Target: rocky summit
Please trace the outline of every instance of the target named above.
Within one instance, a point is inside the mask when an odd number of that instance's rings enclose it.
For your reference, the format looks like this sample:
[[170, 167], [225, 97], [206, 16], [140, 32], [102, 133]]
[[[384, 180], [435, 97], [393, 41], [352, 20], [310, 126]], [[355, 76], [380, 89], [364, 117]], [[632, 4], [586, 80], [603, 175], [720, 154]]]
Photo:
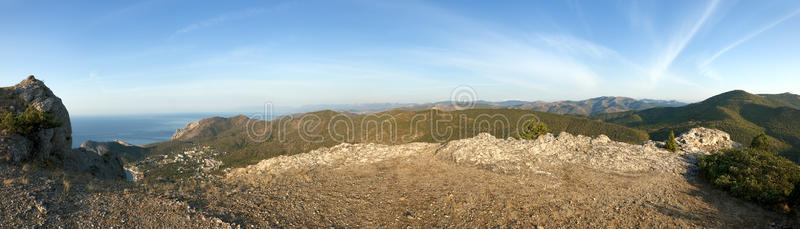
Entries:
[[504, 173], [516, 173], [527, 171], [537, 173], [552, 174], [541, 169], [557, 167], [567, 164], [579, 165], [608, 172], [631, 173], [646, 171], [668, 171], [679, 174], [685, 163], [682, 158], [687, 155], [700, 153], [705, 154], [722, 149], [741, 147], [741, 144], [732, 141], [726, 132], [704, 128], [694, 128], [678, 136], [682, 151], [671, 153], [659, 147], [662, 143], [653, 144], [649, 142], [637, 145], [613, 141], [604, 135], [590, 137], [570, 134], [565, 132], [555, 135], [548, 133], [534, 140], [499, 139], [487, 133], [482, 133], [473, 138], [451, 141], [445, 144], [427, 143], [414, 143], [390, 146], [378, 144], [354, 144], [344, 143], [333, 147], [314, 150], [310, 152], [291, 156], [282, 156], [262, 161], [258, 164], [234, 170], [227, 175], [235, 177], [250, 174], [267, 174], [278, 175], [289, 170], [339, 167], [380, 162], [401, 157], [407, 157], [432, 152], [438, 160], [449, 161], [457, 164], [470, 165]]
[[741, 148], [742, 144], [733, 141], [728, 133], [720, 130], [698, 127], [699, 128], [694, 128], [682, 134], [675, 139], [683, 151], [690, 152], [705, 153], [712, 152], [723, 149], [737, 148]]
[[[768, 228], [800, 226], [796, 213], [780, 213], [735, 197], [701, 179], [697, 156], [711, 154], [725, 149], [743, 147], [726, 132], [708, 128], [692, 128], [676, 137], [679, 150], [672, 152], [663, 149], [664, 142], [649, 141], [639, 144], [629, 144], [601, 134], [592, 137], [564, 132], [557, 134], [547, 133], [533, 140], [498, 138], [487, 133], [443, 142], [414, 142], [391, 145], [372, 143], [340, 143], [303, 152], [278, 154], [244, 167], [222, 168], [236, 162], [228, 151], [215, 149], [226, 145], [203, 145], [232, 129], [239, 129], [249, 120], [243, 116], [202, 120], [188, 125], [173, 136], [173, 141], [157, 146], [136, 146], [121, 142], [87, 142], [77, 149], [70, 149], [69, 117], [63, 105], [41, 81], [30, 77], [16, 86], [3, 88], [0, 106], [5, 116], [13, 117], [34, 108], [64, 125], [19, 129], [5, 124], [0, 143], [0, 152], [5, 160], [0, 163], [0, 199], [6, 206], [0, 209], [1, 225], [14, 228], [109, 227], [269, 228], [304, 227], [428, 228], [433, 227], [461, 228], [490, 227], [539, 228], [562, 227], [590, 228], [609, 227], [634, 228]], [[122, 181], [126, 161], [132, 182]], [[153, 154], [150, 149], [164, 147], [168, 154]], [[248, 155], [257, 156], [259, 148], [244, 148]]]
[[79, 149], [72, 150], [72, 132], [69, 114], [61, 99], [54, 94], [44, 83], [33, 76], [29, 76], [15, 86], [0, 88], [0, 110], [12, 116], [19, 115], [29, 109], [34, 109], [53, 118], [49, 121], [56, 124], [52, 126], [31, 129], [29, 133], [20, 133], [5, 129], [0, 132], [0, 157], [8, 162], [17, 164], [31, 162], [36, 162], [65, 169], [90, 173], [98, 177], [111, 178], [125, 177], [122, 168], [122, 161], [113, 154], [102, 155]]
[[613, 141], [603, 135], [591, 137], [561, 133], [557, 135], [547, 134], [535, 140], [499, 139], [485, 133], [471, 138], [451, 141], [446, 143], [414, 143], [390, 146], [377, 144], [342, 144], [297, 155], [276, 157], [245, 168], [235, 169], [228, 173], [219, 186], [212, 186], [202, 199], [212, 214], [229, 216], [225, 220], [265, 226], [316, 226], [347, 225], [359, 227], [487, 227], [502, 225], [512, 227], [545, 227], [569, 225], [580, 228], [613, 227], [659, 227], [682, 228], [711, 227], [759, 227], [797, 225], [796, 220], [735, 198], [711, 187], [700, 179], [695, 160], [697, 154], [707, 154], [723, 148], [739, 146], [723, 132], [699, 127], [679, 135], [681, 151], [670, 152], [658, 147], [658, 141], [635, 145]]
[[15, 86], [0, 88], [0, 110], [6, 111], [17, 114], [23, 112], [26, 108], [31, 107], [36, 109], [53, 115], [56, 122], [60, 123], [59, 127], [38, 130], [25, 136], [15, 133], [9, 133], [5, 130], [0, 136], [0, 142], [4, 142], [9, 144], [1, 144], [0, 152], [0, 156], [5, 156], [9, 161], [18, 162], [26, 160], [32, 157], [51, 158], [62, 158], [70, 152], [72, 144], [70, 118], [67, 110], [61, 101], [42, 81], [38, 80], [33, 76], [30, 76]]

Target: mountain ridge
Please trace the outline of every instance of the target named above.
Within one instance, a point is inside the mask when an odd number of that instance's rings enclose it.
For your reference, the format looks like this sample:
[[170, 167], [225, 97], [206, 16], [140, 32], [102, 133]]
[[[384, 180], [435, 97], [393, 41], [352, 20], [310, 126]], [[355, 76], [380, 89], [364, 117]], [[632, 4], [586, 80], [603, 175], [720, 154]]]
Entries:
[[[533, 110], [561, 114], [584, 115], [615, 112], [631, 110], [638, 110], [663, 106], [670, 107], [687, 105], [685, 103], [674, 100], [638, 99], [620, 96], [601, 96], [583, 100], [562, 100], [549, 102], [545, 101], [534, 101], [514, 100], [496, 101], [478, 100], [470, 102], [473, 108], [508, 109], [514, 109]], [[432, 109], [436, 109], [450, 111], [462, 108], [454, 106], [451, 101], [439, 101], [441, 102], [417, 103], [370, 103], [348, 104], [331, 104], [309, 105], [292, 108], [285, 107], [280, 109], [291, 111], [289, 113], [304, 113], [322, 110], [332, 110], [342, 112], [349, 112], [357, 114], [371, 114], [396, 109], [414, 111]]]
[[[208, 145], [227, 153], [218, 159], [224, 163], [224, 167], [239, 167], [249, 165], [268, 158], [305, 152], [321, 147], [330, 147], [342, 142], [355, 143], [376, 143], [392, 145], [413, 142], [442, 142], [475, 136], [480, 132], [488, 132], [501, 138], [516, 137], [520, 120], [525, 121], [535, 117], [548, 125], [553, 132], [565, 132], [590, 136], [607, 135], [614, 140], [632, 143], [640, 143], [648, 139], [648, 135], [643, 131], [614, 124], [599, 122], [584, 118], [520, 109], [476, 109], [452, 111], [431, 110], [413, 111], [395, 109], [374, 114], [362, 115], [327, 110], [284, 116], [268, 121], [247, 118], [241, 115], [228, 118], [217, 117], [205, 119], [188, 124], [186, 128], [177, 130], [171, 141], [151, 144], [145, 146], [151, 154], [171, 152], [189, 145]], [[255, 133], [266, 133], [264, 128], [271, 130], [279, 130], [260, 140], [251, 138], [247, 131]], [[497, 120], [505, 124], [498, 126], [492, 126]], [[316, 120], [310, 125], [302, 124], [310, 120]], [[389, 128], [387, 123], [394, 123], [395, 128]], [[433, 122], [437, 123], [436, 128], [432, 128]]]
[[719, 129], [729, 133], [735, 141], [748, 145], [753, 137], [763, 132], [768, 135], [774, 148], [796, 162], [800, 161], [800, 121], [800, 96], [788, 93], [778, 94], [752, 94], [743, 90], [732, 90], [709, 98], [700, 102], [690, 104], [682, 107], [654, 108], [644, 110], [592, 115], [590, 118], [595, 120], [618, 124], [647, 131], [653, 139], [665, 139], [670, 131], [681, 132], [694, 127], [703, 127]]

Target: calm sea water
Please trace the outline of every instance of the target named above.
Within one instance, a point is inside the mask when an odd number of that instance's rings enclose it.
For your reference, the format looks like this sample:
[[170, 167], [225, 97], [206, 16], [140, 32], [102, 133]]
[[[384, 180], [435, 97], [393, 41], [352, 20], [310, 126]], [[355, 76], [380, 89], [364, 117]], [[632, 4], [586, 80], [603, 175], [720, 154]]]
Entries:
[[73, 147], [78, 147], [84, 142], [88, 140], [99, 141], [111, 141], [117, 139], [136, 145], [141, 145], [169, 140], [176, 130], [185, 127], [188, 123], [215, 116], [228, 117], [235, 116], [231, 114], [171, 114], [167, 115], [143, 115], [121, 116], [75, 116], [71, 117], [72, 132], [73, 140]]

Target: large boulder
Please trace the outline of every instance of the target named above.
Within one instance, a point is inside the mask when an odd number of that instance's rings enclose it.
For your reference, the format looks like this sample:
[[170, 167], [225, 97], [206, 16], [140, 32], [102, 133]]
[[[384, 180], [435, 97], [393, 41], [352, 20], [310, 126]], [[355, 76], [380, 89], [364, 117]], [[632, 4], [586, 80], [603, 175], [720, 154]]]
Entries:
[[34, 129], [29, 133], [19, 133], [8, 130], [0, 130], [0, 160], [13, 163], [17, 163], [34, 160], [76, 171], [90, 172], [100, 177], [124, 177], [121, 160], [114, 154], [100, 155], [94, 152], [72, 149], [71, 125], [68, 111], [62, 102], [44, 83], [33, 76], [30, 76], [15, 86], [0, 88], [0, 112], [7, 111], [17, 115], [22, 113], [29, 107], [52, 115], [54, 122], [60, 124], [54, 127]]
[[18, 134], [14, 134], [6, 133], [4, 130], [0, 135], [0, 156], [7, 161], [17, 163], [28, 158], [30, 154], [32, 147], [32, 142], [23, 136]]
[[124, 179], [126, 175], [123, 165], [124, 163], [119, 155], [113, 152], [108, 152], [101, 155], [94, 152], [87, 151], [82, 148], [78, 148], [71, 151], [69, 154], [65, 155], [63, 162], [63, 168], [69, 170], [88, 173], [100, 178]]
[[[26, 136], [22, 136], [16, 133], [4, 133], [3, 140], [27, 138], [31, 144], [28, 144], [29, 149], [27, 153], [19, 151], [8, 151], [10, 145], [5, 145], [0, 153], [15, 162], [23, 161], [29, 158], [36, 157], [47, 159], [62, 159], [64, 155], [68, 154], [71, 150], [72, 141], [71, 136], [71, 126], [68, 111], [61, 101], [42, 81], [38, 80], [34, 76], [30, 76], [15, 86], [0, 88], [0, 111], [8, 111], [17, 114], [22, 113], [26, 108], [30, 106], [36, 109], [53, 115], [55, 121], [62, 124], [54, 128], [36, 130]], [[20, 149], [19, 147], [10, 147], [16, 149]], [[23, 144], [16, 144], [16, 146], [20, 146]]]
[[732, 140], [729, 134], [720, 130], [698, 127], [683, 133], [676, 137], [676, 141], [683, 151], [695, 153], [696, 152], [704, 152], [708, 153], [720, 150], [743, 147], [742, 145]]

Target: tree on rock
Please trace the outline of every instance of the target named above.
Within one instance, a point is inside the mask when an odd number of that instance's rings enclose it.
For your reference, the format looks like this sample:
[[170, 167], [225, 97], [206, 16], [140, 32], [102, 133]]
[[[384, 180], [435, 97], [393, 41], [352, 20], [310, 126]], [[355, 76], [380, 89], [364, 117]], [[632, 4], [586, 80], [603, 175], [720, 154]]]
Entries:
[[672, 130], [666, 142], [665, 147], [668, 151], [673, 152], [677, 151], [679, 147], [678, 146], [675, 140], [674, 132]]
[[519, 137], [522, 139], [530, 140], [534, 140], [538, 138], [540, 136], [546, 134], [549, 130], [547, 126], [542, 122], [537, 119], [531, 119], [519, 132]]
[[753, 139], [750, 145], [750, 148], [757, 150], [766, 152], [770, 152], [771, 150], [769, 141], [767, 135], [764, 133], [762, 133], [753, 138]]

